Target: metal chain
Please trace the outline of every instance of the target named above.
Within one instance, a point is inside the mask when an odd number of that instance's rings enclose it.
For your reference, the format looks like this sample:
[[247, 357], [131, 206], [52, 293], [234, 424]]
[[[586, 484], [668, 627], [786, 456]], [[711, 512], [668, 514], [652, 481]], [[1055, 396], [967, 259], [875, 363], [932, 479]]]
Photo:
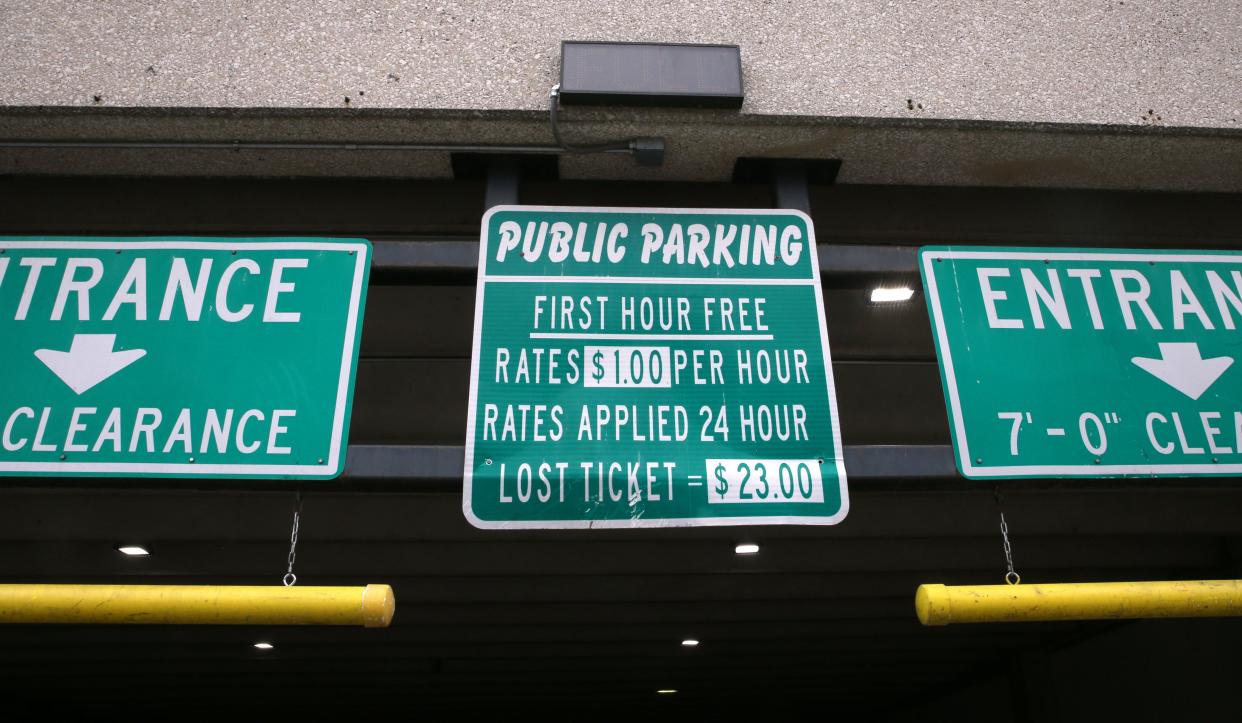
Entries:
[[1011, 546], [1008, 534], [1008, 527], [1003, 512], [1000, 515], [1000, 525], [1003, 541], [1004, 552], [1007, 565], [1007, 572], [1005, 576], [1006, 582], [1011, 585], [1019, 584], [1021, 580], [1020, 576], [1015, 570], [1012, 554]]
[[293, 572], [296, 559], [296, 550], [298, 539], [300, 515], [302, 506], [301, 491], [298, 491], [296, 499], [296, 506], [293, 516], [292, 528], [290, 540], [290, 547], [287, 560], [288, 564], [287, 571], [283, 578], [283, 585], [290, 586], [296, 585], [297, 577]]
[[1021, 583], [1021, 577], [1016, 571], [1014, 566], [1011, 546], [1008, 534], [1008, 526], [1003, 513], [1001, 502], [1001, 496], [999, 486], [994, 487], [994, 499], [1000, 519], [1000, 528], [1003, 542], [1003, 546], [1007, 567], [1007, 571], [1005, 575], [1005, 581], [1012, 586]]

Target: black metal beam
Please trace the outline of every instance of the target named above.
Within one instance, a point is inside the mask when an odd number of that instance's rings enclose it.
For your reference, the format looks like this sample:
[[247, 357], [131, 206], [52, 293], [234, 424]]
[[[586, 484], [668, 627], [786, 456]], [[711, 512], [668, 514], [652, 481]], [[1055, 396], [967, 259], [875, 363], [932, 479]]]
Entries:
[[772, 182], [775, 204], [777, 208], [798, 210], [809, 215], [811, 210], [810, 205], [807, 170], [804, 163], [796, 160], [776, 160], [772, 170]]
[[485, 210], [500, 205], [514, 205], [519, 203], [520, 169], [516, 159], [501, 156], [489, 159], [486, 180], [484, 206]]
[[[375, 272], [441, 272], [474, 274], [477, 270], [478, 241], [470, 239], [433, 238], [426, 240], [375, 240], [372, 267]], [[917, 275], [917, 246], [889, 246], [854, 244], [833, 244], [819, 247], [819, 259], [821, 272], [826, 275]]]
[[[464, 447], [452, 445], [350, 445], [343, 480], [418, 480], [437, 481], [459, 480], [463, 477]], [[849, 479], [866, 480], [894, 479], [943, 480], [960, 480], [956, 470], [951, 447], [944, 445], [856, 445], [845, 447], [845, 461]]]
[[479, 245], [477, 240], [455, 239], [430, 239], [426, 240], [382, 240], [373, 243], [372, 267], [373, 272], [395, 272], [399, 273], [422, 272], [477, 273]]
[[876, 275], [889, 276], [918, 274], [918, 246], [890, 246], [834, 243], [830, 245], [822, 244], [817, 247], [821, 273], [827, 275]]

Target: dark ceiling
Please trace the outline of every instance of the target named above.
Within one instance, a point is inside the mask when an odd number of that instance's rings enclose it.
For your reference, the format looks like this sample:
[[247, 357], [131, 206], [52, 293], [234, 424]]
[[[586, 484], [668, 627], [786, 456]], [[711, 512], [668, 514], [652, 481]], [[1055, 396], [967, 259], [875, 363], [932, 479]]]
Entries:
[[[943, 399], [922, 298], [892, 308], [867, 304], [865, 291], [879, 280], [918, 284], [912, 249], [923, 243], [1238, 248], [1238, 196], [840, 186], [812, 190], [852, 500], [850, 515], [840, 526], [524, 532], [475, 531], [460, 513], [460, 449], [464, 436], [474, 291], [469, 249], [483, 207], [481, 182], [146, 180], [14, 177], [0, 179], [0, 234], [364, 235], [376, 243], [351, 432], [351, 468], [340, 481], [306, 485], [297, 570], [301, 584], [391, 583], [399, 604], [391, 629], [10, 626], [0, 629], [0, 695], [9, 720], [192, 719], [241, 714], [245, 719], [382, 716], [386, 719], [745, 720], [805, 719], [928, 720], [922, 708], [994, 679], [1008, 692], [1000, 708], [965, 709], [959, 720], [1037, 720], [1039, 678], [1031, 666], [1132, 638], [1134, 649], [1159, 657], [1164, 638], [1228, 641], [1234, 651], [1242, 628], [1228, 621], [1196, 621], [1191, 628], [1144, 628], [1148, 623], [1077, 623], [920, 627], [912, 611], [918, 583], [999, 583], [1005, 570], [998, 527], [998, 494], [1011, 528], [1015, 561], [1026, 582], [1222, 578], [1242, 575], [1242, 490], [1234, 479], [969, 482], [953, 473]], [[0, 492], [0, 582], [278, 583], [284, 570], [295, 486], [278, 482], [6, 479]], [[765, 185], [547, 183], [524, 184], [520, 200], [529, 203], [711, 207], [767, 206], [772, 199]], [[1240, 675], [1238, 657], [1206, 644], [1175, 664]], [[150, 547], [148, 558], [124, 558], [113, 548], [129, 542]], [[732, 548], [741, 540], [762, 544], [758, 556], [737, 557]], [[275, 643], [271, 651], [254, 650], [257, 639]]]

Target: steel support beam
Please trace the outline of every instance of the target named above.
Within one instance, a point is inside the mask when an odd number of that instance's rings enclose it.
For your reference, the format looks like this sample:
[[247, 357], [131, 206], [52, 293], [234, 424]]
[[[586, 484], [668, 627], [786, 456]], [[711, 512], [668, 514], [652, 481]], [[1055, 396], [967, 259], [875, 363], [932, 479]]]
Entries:
[[[463, 475], [464, 448], [460, 446], [372, 445], [351, 445], [348, 450], [347, 465], [341, 480], [417, 480], [460, 481]], [[950, 446], [853, 445], [845, 447], [845, 461], [850, 480], [908, 479], [913, 480], [959, 480]]]
[[[399, 273], [426, 272], [474, 274], [477, 270], [478, 240], [442, 238], [432, 238], [427, 240], [398, 239], [388, 240], [380, 239], [373, 242], [373, 271]], [[821, 272], [825, 275], [917, 275], [917, 246], [886, 246], [855, 244], [833, 244], [819, 247], [819, 260]], [[489, 190], [488, 208], [492, 205]]]
[[810, 203], [807, 171], [804, 163], [797, 160], [776, 160], [772, 169], [772, 186], [776, 208], [797, 210], [810, 215]]
[[499, 156], [489, 159], [486, 180], [484, 206], [486, 210], [499, 205], [515, 205], [519, 203], [520, 168], [516, 159], [510, 157]]
[[918, 274], [917, 247], [911, 246], [889, 246], [835, 243], [818, 245], [818, 253], [821, 275], [876, 275], [889, 276]]

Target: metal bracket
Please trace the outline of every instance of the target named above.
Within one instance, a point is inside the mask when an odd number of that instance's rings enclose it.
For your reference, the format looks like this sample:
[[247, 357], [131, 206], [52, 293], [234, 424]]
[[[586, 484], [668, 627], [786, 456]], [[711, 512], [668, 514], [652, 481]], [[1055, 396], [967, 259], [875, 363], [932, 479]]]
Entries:
[[664, 139], [653, 137], [640, 137], [634, 139], [631, 144], [635, 160], [639, 166], [652, 167], [658, 167], [663, 164], [665, 149]]
[[799, 210], [810, 214], [809, 185], [830, 185], [834, 183], [841, 164], [840, 159], [747, 157], [739, 157], [735, 162], [732, 179], [734, 183], [759, 184], [768, 184], [773, 192], [773, 207]]
[[808, 179], [805, 163], [795, 160], [776, 160], [773, 164], [771, 180], [774, 199], [774, 204], [777, 208], [798, 210], [810, 215], [810, 205]]
[[506, 157], [496, 157], [489, 160], [487, 165], [484, 200], [484, 210], [500, 205], [515, 205], [519, 203], [520, 170], [515, 159]]

